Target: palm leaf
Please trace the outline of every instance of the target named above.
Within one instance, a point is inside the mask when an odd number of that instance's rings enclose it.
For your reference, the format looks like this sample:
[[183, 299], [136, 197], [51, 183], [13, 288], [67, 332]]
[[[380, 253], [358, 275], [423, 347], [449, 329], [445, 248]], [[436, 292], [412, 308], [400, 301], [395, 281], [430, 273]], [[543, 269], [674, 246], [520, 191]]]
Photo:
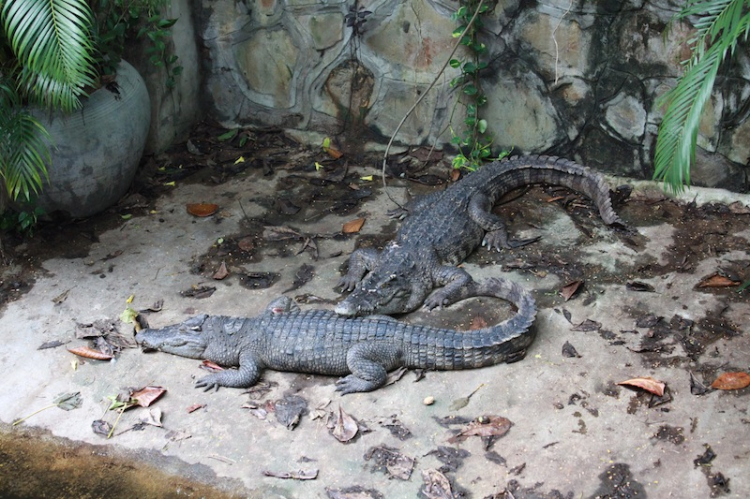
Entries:
[[5, 0], [0, 11], [0, 22], [12, 50], [18, 59], [21, 69], [19, 77], [19, 87], [29, 99], [49, 107], [70, 111], [80, 106], [80, 97], [85, 95], [84, 87], [93, 85], [95, 81], [92, 54], [93, 49], [90, 35], [92, 16], [86, 0]]
[[742, 14], [749, 0], [713, 0], [701, 1], [693, 0], [678, 14], [677, 19], [699, 15], [695, 23], [697, 34], [691, 41], [693, 54], [690, 60], [685, 61], [686, 69], [676, 86], [661, 97], [657, 104], [668, 106], [658, 132], [654, 162], [655, 168], [654, 179], [664, 180], [666, 186], [675, 192], [681, 192], [690, 182], [690, 167], [695, 158], [695, 150], [701, 115], [714, 86], [720, 65], [728, 53], [734, 53], [737, 42], [744, 34], [746, 40], [750, 25], [750, 14]]
[[0, 175], [3, 179], [10, 198], [16, 201], [20, 196], [25, 200], [29, 200], [32, 192], [39, 193], [47, 176], [46, 164], [50, 164], [50, 155], [45, 140], [49, 138], [48, 133], [41, 124], [20, 105], [20, 98], [12, 85], [0, 80], [0, 107], [3, 111], [0, 115]]

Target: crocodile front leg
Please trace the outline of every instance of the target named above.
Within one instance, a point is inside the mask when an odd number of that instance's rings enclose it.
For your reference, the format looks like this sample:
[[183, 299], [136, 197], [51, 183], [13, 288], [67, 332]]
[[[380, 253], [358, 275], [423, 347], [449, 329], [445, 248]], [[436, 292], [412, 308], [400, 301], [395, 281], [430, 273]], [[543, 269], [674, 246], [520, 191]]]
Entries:
[[244, 388], [252, 386], [260, 379], [261, 369], [258, 360], [251, 354], [241, 354], [239, 361], [239, 369], [235, 370], [225, 370], [214, 373], [201, 378], [195, 383], [195, 388], [204, 388], [204, 392], [215, 388], [217, 390], [221, 387], [229, 387]]
[[336, 390], [345, 395], [351, 393], [372, 391], [384, 385], [387, 378], [387, 372], [401, 365], [403, 354], [400, 348], [392, 345], [386, 345], [382, 343], [366, 342], [361, 342], [353, 345], [347, 352], [347, 366], [352, 373], [336, 382]]
[[354, 290], [356, 286], [362, 279], [366, 273], [372, 269], [379, 255], [378, 251], [372, 248], [358, 249], [353, 252], [349, 260], [347, 274], [341, 278], [337, 286], [341, 288], [342, 292]]
[[436, 286], [444, 286], [438, 289], [427, 298], [424, 303], [425, 308], [430, 309], [447, 306], [452, 304], [466, 297], [466, 293], [472, 291], [475, 284], [472, 277], [464, 270], [458, 267], [446, 266], [440, 266], [433, 274], [433, 280]]
[[481, 193], [475, 193], [471, 199], [468, 208], [468, 214], [476, 223], [486, 231], [485, 237], [482, 242], [482, 246], [499, 251], [503, 248], [508, 249], [524, 246], [537, 241], [540, 237], [525, 239], [509, 239], [508, 233], [504, 221], [492, 213], [493, 202], [489, 197]]

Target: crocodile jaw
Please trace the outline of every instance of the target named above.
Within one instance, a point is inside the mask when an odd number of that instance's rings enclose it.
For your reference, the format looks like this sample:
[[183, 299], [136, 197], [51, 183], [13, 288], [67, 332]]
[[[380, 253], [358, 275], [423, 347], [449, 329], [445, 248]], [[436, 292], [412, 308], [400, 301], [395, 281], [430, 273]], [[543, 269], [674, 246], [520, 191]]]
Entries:
[[163, 329], [147, 329], [143, 330], [136, 335], [135, 339], [144, 351], [155, 350], [189, 358], [202, 359], [207, 346], [205, 336], [199, 331], [185, 330], [176, 330], [168, 327]]

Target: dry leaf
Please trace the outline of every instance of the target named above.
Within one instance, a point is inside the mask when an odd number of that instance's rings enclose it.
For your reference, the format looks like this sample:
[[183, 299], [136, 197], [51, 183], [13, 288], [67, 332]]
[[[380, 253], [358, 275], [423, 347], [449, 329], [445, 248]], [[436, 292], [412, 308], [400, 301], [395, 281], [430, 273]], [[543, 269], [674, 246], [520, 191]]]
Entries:
[[454, 496], [451, 490], [451, 486], [449, 481], [445, 475], [436, 469], [432, 469], [428, 470], [422, 470], [422, 477], [424, 484], [421, 491], [427, 499], [453, 499]]
[[750, 375], [744, 372], [728, 372], [721, 375], [711, 384], [711, 388], [722, 390], [738, 390], [750, 386]]
[[186, 205], [186, 209], [188, 213], [194, 216], [199, 217], [206, 217], [214, 214], [218, 209], [218, 205], [211, 203], [191, 203]]
[[731, 287], [738, 286], [740, 283], [726, 277], [717, 273], [714, 273], [702, 279], [698, 285], [699, 288], [714, 288]]
[[583, 281], [578, 280], [569, 283], [562, 287], [561, 294], [566, 302], [574, 295], [575, 295], [579, 288], [583, 283]]
[[158, 427], [162, 427], [161, 419], [162, 417], [162, 411], [157, 407], [149, 409], [144, 408], [139, 414], [139, 421], [146, 424]]
[[248, 252], [254, 249], [255, 245], [254, 240], [252, 236], [248, 236], [243, 238], [238, 241], [238, 245], [239, 249], [243, 251]]
[[345, 223], [343, 226], [342, 231], [345, 234], [358, 233], [363, 226], [365, 222], [365, 218], [358, 218]]
[[202, 408], [206, 407], [206, 404], [197, 403], [192, 405], [186, 409], [187, 413], [192, 413]]
[[111, 360], [113, 356], [91, 348], [86, 346], [80, 346], [82, 347], [70, 348], [66, 349], [72, 353], [81, 357], [97, 360]]
[[448, 440], [451, 443], [456, 443], [466, 439], [470, 436], [491, 437], [502, 437], [507, 433], [512, 425], [512, 422], [506, 418], [498, 416], [483, 416], [471, 422], [459, 433]]
[[64, 302], [67, 298], [70, 291], [70, 288], [59, 295], [53, 298], [52, 300], [55, 305], [58, 305]]
[[134, 400], [140, 407], [147, 407], [164, 394], [167, 390], [161, 387], [155, 386], [147, 386], [130, 394], [130, 398]]
[[213, 279], [218, 280], [222, 280], [226, 278], [229, 274], [229, 271], [225, 263], [225, 262], [222, 261], [219, 268], [212, 276]]
[[665, 383], [654, 379], [650, 377], [639, 377], [616, 383], [618, 385], [623, 385], [637, 387], [645, 390], [662, 398], [666, 387]]
[[224, 368], [217, 364], [211, 361], [207, 360], [203, 360], [201, 364], [200, 368], [205, 369], [211, 371], [220, 371], [224, 370]]
[[451, 172], [451, 181], [455, 182], [459, 180], [461, 178], [461, 174], [460, 170], [456, 169], [453, 169]]
[[343, 409], [339, 406], [338, 415], [335, 419], [331, 418], [330, 417], [328, 425], [331, 430], [331, 434], [338, 440], [341, 442], [347, 442], [353, 439], [358, 432], [358, 426], [355, 419], [343, 411]]
[[267, 470], [265, 470], [262, 472], [264, 476], [285, 479], [308, 480], [312, 480], [318, 477], [318, 472], [317, 468], [312, 470], [300, 470], [292, 472], [274, 472]]
[[340, 151], [332, 147], [326, 147], [328, 148], [324, 148], [325, 152], [332, 158], [334, 159], [338, 159], [342, 157], [343, 153]]

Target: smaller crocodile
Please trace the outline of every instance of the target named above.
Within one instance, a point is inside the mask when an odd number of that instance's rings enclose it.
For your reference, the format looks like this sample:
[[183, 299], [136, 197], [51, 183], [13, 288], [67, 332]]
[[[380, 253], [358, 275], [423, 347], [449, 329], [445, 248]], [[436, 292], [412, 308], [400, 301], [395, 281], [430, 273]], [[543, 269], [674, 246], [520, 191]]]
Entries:
[[399, 314], [413, 311], [423, 304], [428, 309], [453, 304], [464, 295], [462, 290], [472, 282], [472, 278], [465, 270], [455, 267], [480, 245], [497, 250], [522, 246], [538, 239], [516, 240], [509, 239], [504, 222], [489, 210], [504, 195], [521, 186], [540, 183], [564, 186], [585, 194], [594, 202], [604, 222], [609, 225], [622, 224], [612, 208], [609, 189], [602, 175], [564, 158], [531, 155], [494, 162], [468, 175], [445, 190], [418, 198], [408, 204], [405, 211], [396, 211], [396, 215], [407, 215], [396, 237], [380, 252], [372, 248], [356, 250], [349, 259], [349, 268], [338, 284], [342, 291], [352, 291], [334, 310], [341, 315]]
[[471, 286], [465, 290], [466, 296], [493, 296], [509, 300], [518, 310], [514, 316], [494, 326], [465, 332], [422, 325], [410, 325], [386, 316], [363, 318], [347, 318], [326, 310], [301, 311], [291, 299], [282, 297], [272, 301], [261, 315], [253, 318], [201, 315], [193, 317], [184, 322], [159, 329], [146, 328], [136, 335], [136, 340], [145, 351], [156, 350], [185, 357], [208, 360], [223, 366], [234, 366], [240, 369], [216, 372], [197, 380], [196, 387], [208, 389], [221, 387], [249, 387], [258, 381], [263, 369], [341, 376], [349, 374], [336, 382], [336, 389], [344, 394], [374, 390], [385, 384], [387, 372], [399, 367], [444, 370], [471, 369], [522, 359], [535, 336], [530, 328], [536, 313], [534, 298], [519, 285], [505, 280], [491, 278]]

